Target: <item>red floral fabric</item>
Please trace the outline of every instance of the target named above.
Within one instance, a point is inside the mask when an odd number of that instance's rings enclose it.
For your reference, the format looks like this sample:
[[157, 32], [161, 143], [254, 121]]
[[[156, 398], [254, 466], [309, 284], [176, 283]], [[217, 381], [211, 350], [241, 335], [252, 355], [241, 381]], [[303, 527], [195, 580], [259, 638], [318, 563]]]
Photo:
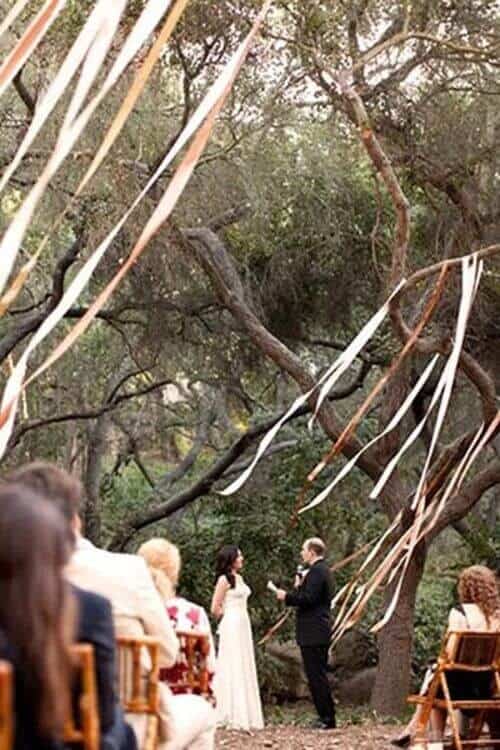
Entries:
[[[190, 632], [208, 635], [210, 648], [207, 660], [207, 665], [209, 672], [209, 686], [210, 694], [213, 695], [212, 684], [215, 671], [215, 649], [209, 620], [204, 608], [178, 596], [165, 602], [166, 610], [176, 632]], [[186, 654], [184, 650], [184, 645], [181, 638], [179, 653], [175, 664], [169, 668], [160, 669], [160, 680], [167, 682], [172, 692], [176, 694], [192, 692], [183, 685], [188, 670]]]

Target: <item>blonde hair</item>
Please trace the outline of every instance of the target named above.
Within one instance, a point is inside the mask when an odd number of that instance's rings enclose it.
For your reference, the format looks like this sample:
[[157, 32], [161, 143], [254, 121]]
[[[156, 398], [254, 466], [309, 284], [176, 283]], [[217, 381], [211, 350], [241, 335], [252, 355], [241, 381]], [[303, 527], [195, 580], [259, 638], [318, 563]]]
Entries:
[[479, 607], [485, 616], [488, 626], [492, 619], [500, 619], [500, 596], [496, 577], [494, 572], [485, 566], [478, 565], [474, 565], [463, 570], [459, 577], [458, 586], [458, 592], [461, 603], [474, 603]]
[[157, 538], [153, 538], [145, 543], [139, 548], [138, 553], [146, 562], [150, 570], [157, 589], [164, 600], [170, 599], [175, 595], [181, 567], [181, 558], [179, 550], [175, 545], [165, 539]]

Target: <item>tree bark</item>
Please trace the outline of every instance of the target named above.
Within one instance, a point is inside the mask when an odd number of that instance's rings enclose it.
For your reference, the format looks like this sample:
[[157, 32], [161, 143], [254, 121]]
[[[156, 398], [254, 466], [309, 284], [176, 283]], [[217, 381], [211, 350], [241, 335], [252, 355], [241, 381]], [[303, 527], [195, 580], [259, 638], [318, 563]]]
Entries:
[[[413, 557], [402, 587], [398, 604], [393, 616], [378, 638], [379, 660], [371, 701], [371, 708], [382, 716], [399, 716], [405, 705], [405, 700], [410, 691], [411, 673], [411, 661], [413, 644], [415, 603], [417, 590], [424, 570], [425, 556], [422, 552]], [[387, 592], [387, 604], [389, 603], [393, 593], [392, 585]]]
[[82, 514], [82, 518], [85, 536], [93, 543], [100, 547], [101, 537], [101, 506], [100, 489], [102, 462], [109, 425], [109, 416], [105, 413], [99, 417], [88, 431], [88, 438], [87, 457], [84, 478], [84, 483], [86, 495], [85, 503]]

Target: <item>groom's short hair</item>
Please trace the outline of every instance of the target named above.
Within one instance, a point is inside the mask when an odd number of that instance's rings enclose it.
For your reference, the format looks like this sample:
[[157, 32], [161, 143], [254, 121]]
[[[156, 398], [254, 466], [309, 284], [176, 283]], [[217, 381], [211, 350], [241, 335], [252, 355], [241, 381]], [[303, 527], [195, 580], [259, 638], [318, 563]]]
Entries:
[[305, 545], [307, 549], [311, 550], [319, 557], [324, 557], [326, 550], [326, 546], [322, 539], [318, 537], [314, 537], [316, 538], [311, 538], [306, 540]]

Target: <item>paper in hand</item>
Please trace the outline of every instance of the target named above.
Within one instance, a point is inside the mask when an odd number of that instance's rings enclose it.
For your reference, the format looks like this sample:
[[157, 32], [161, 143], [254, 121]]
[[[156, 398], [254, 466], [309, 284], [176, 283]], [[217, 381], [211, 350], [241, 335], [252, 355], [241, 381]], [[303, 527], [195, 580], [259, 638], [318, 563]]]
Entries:
[[267, 583], [267, 589], [272, 592], [275, 593], [276, 593], [278, 589], [277, 588], [274, 583], [270, 580]]

